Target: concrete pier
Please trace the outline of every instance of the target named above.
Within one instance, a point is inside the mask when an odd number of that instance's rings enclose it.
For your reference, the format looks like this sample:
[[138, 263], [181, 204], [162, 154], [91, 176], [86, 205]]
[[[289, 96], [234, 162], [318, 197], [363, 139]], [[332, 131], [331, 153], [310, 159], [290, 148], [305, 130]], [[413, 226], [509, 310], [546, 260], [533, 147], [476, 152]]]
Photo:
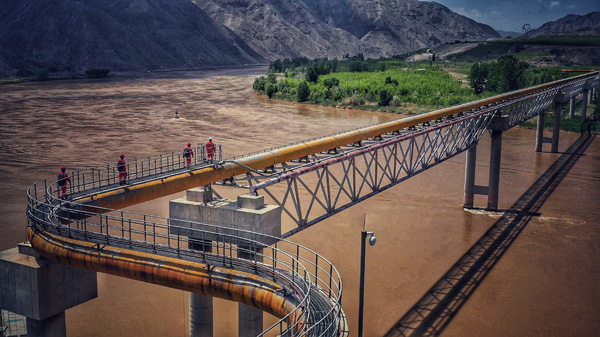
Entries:
[[544, 141], [543, 134], [544, 125], [545, 117], [545, 112], [541, 112], [538, 116], [537, 120], [536, 139], [535, 148], [535, 152], [541, 152], [542, 150], [542, 145]]
[[575, 117], [575, 97], [572, 97], [569, 101], [569, 117], [570, 119], [574, 119]]
[[469, 209], [473, 208], [474, 200], [474, 188], [475, 182], [476, 162], [477, 144], [468, 149], [466, 154], [465, 175], [465, 184], [464, 199], [464, 203], [463, 207]]
[[[239, 318], [238, 337], [254, 337], [263, 332], [263, 311], [240, 303], [238, 310]], [[238, 251], [238, 257], [252, 260], [257, 259], [260, 263], [263, 260], [261, 254], [263, 249], [258, 249], [255, 251], [250, 247], [245, 247], [241, 246], [242, 251]]]
[[500, 175], [501, 153], [502, 145], [502, 137], [503, 131], [499, 130], [492, 130], [491, 139], [491, 148], [490, 159], [488, 193], [488, 210], [498, 210], [499, 181]]
[[[200, 239], [207, 240], [217, 240], [217, 235], [208, 233], [201, 235], [191, 229], [199, 229], [209, 231], [215, 230], [206, 224], [235, 229], [257, 232], [277, 237], [281, 237], [281, 207], [264, 204], [264, 196], [243, 195], [234, 200], [223, 199], [213, 200], [211, 189], [201, 187], [187, 190], [185, 197], [169, 201], [170, 218], [174, 220], [170, 223], [181, 228], [171, 228], [171, 233], [185, 235], [191, 239], [190, 244]], [[212, 301], [210, 307], [197, 296], [201, 295], [190, 294], [190, 305], [195, 305], [195, 308], [190, 307], [190, 336], [212, 336]], [[263, 311], [243, 304], [239, 304], [239, 336], [255, 336], [263, 332]], [[262, 252], [259, 246], [255, 248], [239, 246], [238, 257], [262, 260], [258, 254]], [[261, 240], [266, 246], [275, 243], [277, 239]], [[192, 325], [192, 319], [199, 324]], [[220, 240], [228, 241], [221, 235]], [[210, 316], [210, 320], [206, 317], [202, 318], [199, 316]], [[191, 335], [193, 327], [195, 335]], [[194, 317], [192, 317], [192, 308], [194, 312]], [[236, 233], [241, 236], [245, 234]], [[196, 244], [202, 246], [201, 242]]]
[[553, 153], [557, 153], [558, 151], [559, 140], [560, 132], [560, 125], [562, 117], [562, 101], [558, 100], [555, 100], [554, 105], [554, 117], [553, 130], [552, 141], [551, 152]]
[[[190, 305], [189, 314], [189, 323], [190, 337], [212, 337], [214, 328], [213, 323], [213, 299], [212, 297], [194, 293], [189, 293], [189, 300]], [[211, 241], [199, 242], [195, 240], [188, 242], [188, 247], [191, 249], [207, 252], [212, 252]]]
[[582, 120], [585, 120], [587, 116], [587, 108], [589, 100], [589, 89], [585, 89], [585, 87], [582, 92], [583, 96], [582, 101], [582, 110], [581, 112]]
[[28, 337], [66, 337], [65, 311], [68, 309], [97, 297], [97, 290], [96, 273], [91, 271], [72, 267], [41, 257], [27, 244], [20, 244], [18, 248], [14, 248], [0, 252], [0, 308], [26, 317]]

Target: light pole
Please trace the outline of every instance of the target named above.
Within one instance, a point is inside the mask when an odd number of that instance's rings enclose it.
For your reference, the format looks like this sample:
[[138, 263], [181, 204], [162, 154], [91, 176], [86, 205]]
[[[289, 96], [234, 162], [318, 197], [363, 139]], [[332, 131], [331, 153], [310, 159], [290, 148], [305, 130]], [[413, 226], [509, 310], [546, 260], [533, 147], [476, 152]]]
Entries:
[[[373, 232], [368, 232], [364, 230], [364, 223], [363, 225], [363, 229], [361, 232], [361, 256], [360, 279], [360, 284], [359, 307], [359, 320], [358, 337], [362, 337], [363, 333], [363, 319], [364, 297], [364, 285], [365, 263], [365, 249], [366, 247], [365, 242], [368, 236], [369, 245], [373, 247], [376, 243], [376, 238]], [[365, 223], [366, 221], [366, 214], [365, 216]]]

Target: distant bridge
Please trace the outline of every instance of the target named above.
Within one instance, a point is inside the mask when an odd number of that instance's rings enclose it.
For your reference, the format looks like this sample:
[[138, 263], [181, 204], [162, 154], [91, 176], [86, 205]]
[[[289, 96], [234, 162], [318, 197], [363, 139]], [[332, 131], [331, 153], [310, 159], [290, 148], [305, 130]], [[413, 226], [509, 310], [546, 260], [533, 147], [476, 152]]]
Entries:
[[[538, 115], [536, 150], [540, 151], [545, 140], [542, 136], [544, 113], [553, 103], [555, 109], [552, 151], [557, 153], [562, 106], [580, 93], [588, 100], [589, 91], [593, 91], [600, 77], [598, 71], [585, 74], [441, 110], [286, 145], [209, 163], [199, 160], [186, 170], [178, 152], [134, 160], [128, 164], [129, 186], [119, 186], [116, 165], [108, 165], [70, 173], [69, 201], [61, 200], [54, 176], [37, 182], [28, 189], [28, 237], [34, 249], [44, 256], [68, 265], [130, 278], [245, 303], [272, 314], [281, 319], [266, 331], [286, 336], [342, 336], [347, 334], [346, 321], [341, 307], [342, 281], [335, 267], [319, 254], [283, 239], [467, 150], [465, 193], [465, 207], [473, 207], [473, 194], [488, 194], [488, 209], [497, 209], [498, 199], [501, 141], [503, 132]], [[268, 195], [298, 226], [278, 238], [205, 224], [193, 237], [212, 236], [212, 251], [188, 248], [187, 243], [192, 239], [173, 229], [172, 219], [124, 211], [120, 209], [199, 186], [220, 197], [214, 187], [236, 187], [247, 193]], [[474, 185], [476, 146], [487, 129], [492, 135], [489, 186]]]

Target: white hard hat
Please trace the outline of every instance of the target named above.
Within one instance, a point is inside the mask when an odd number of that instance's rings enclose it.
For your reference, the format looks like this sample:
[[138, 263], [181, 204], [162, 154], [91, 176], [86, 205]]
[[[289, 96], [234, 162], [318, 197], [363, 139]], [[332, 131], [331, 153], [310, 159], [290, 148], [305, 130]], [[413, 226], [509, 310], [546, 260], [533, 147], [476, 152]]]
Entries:
[[212, 141], [212, 137], [209, 137], [209, 141]]

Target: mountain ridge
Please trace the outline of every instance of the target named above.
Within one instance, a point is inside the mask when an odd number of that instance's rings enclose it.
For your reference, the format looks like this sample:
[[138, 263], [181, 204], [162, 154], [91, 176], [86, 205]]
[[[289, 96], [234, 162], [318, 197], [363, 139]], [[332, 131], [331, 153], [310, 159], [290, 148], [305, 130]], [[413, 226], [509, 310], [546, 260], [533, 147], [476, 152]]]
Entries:
[[478, 40], [500, 37], [492, 28], [455, 13], [437, 3], [412, 0], [126, 0], [32, 0], [25, 1], [0, 0], [0, 77], [27, 77], [42, 72], [74, 74], [89, 68], [109, 68], [112, 72], [170, 69], [193, 69], [216, 66], [263, 63], [275, 59], [295, 56], [340, 58], [345, 54], [355, 55], [361, 53], [368, 57], [390, 56], [455, 40]]
[[526, 38], [531, 38], [540, 36], [563, 35], [600, 35], [600, 12], [592, 12], [585, 15], [578, 15], [570, 14], [564, 17], [554, 21], [545, 23], [537, 29], [533, 29], [527, 32], [524, 36]]

